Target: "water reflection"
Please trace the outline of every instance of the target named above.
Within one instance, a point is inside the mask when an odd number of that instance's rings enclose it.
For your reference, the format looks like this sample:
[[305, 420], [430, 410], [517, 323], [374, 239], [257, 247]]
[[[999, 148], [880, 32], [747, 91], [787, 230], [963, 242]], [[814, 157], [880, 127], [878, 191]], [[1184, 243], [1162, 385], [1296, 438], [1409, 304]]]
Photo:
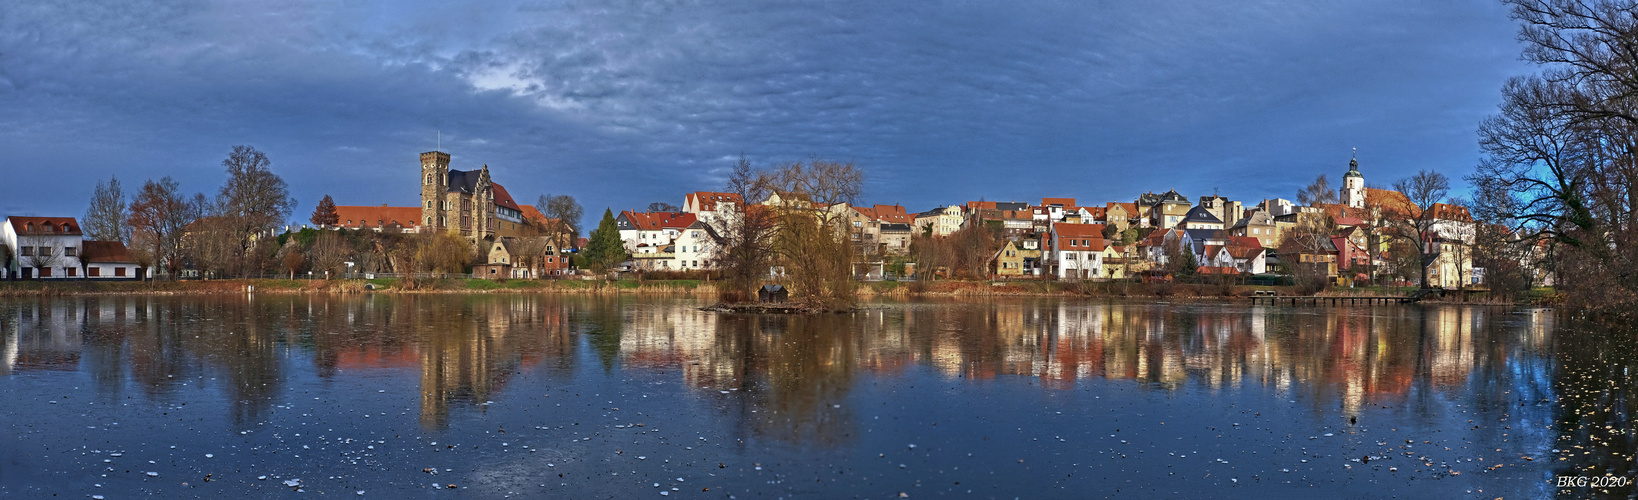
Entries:
[[844, 403], [862, 379], [920, 370], [953, 381], [981, 382], [1000, 377], [1032, 377], [1046, 390], [1071, 389], [1083, 383], [1122, 383], [1162, 392], [1194, 391], [1227, 396], [1235, 391], [1263, 390], [1308, 403], [1314, 412], [1358, 416], [1372, 408], [1397, 408], [1417, 419], [1458, 421], [1458, 412], [1491, 409], [1513, 424], [1484, 437], [1494, 446], [1542, 433], [1580, 454], [1558, 461], [1566, 470], [1630, 472], [1634, 442], [1626, 416], [1635, 354], [1629, 343], [1566, 341], [1549, 314], [1462, 307], [1289, 308], [1236, 304], [1196, 305], [1018, 301], [989, 304], [923, 302], [882, 304], [857, 314], [804, 317], [724, 315], [699, 311], [692, 302], [624, 297], [367, 295], [181, 298], [153, 297], [96, 297], [14, 301], [1, 304], [0, 375], [79, 370], [88, 374], [95, 391], [112, 400], [133, 387], [156, 401], [169, 401], [189, 383], [219, 391], [235, 427], [260, 423], [294, 375], [332, 379], [367, 375], [414, 381], [420, 390], [419, 420], [425, 429], [445, 429], [459, 411], [483, 412], [489, 401], [505, 398], [508, 382], [523, 372], [566, 381], [586, 367], [605, 373], [649, 372], [703, 394], [738, 390], [746, 395], [714, 409], [745, 436], [815, 447], [842, 447], [857, 440], [858, 416]]

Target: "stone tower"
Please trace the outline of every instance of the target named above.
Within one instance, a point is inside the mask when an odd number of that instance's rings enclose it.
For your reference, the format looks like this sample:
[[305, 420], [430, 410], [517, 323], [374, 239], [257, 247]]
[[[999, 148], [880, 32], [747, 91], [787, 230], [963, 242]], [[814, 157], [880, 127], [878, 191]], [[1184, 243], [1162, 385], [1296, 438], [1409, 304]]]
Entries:
[[1340, 196], [1342, 202], [1346, 207], [1362, 209], [1365, 207], [1365, 188], [1362, 174], [1358, 169], [1357, 159], [1350, 159], [1350, 170], [1344, 175], [1344, 185], [1341, 189]]
[[421, 194], [423, 231], [442, 232], [450, 225], [446, 218], [450, 207], [446, 206], [446, 197], [450, 157], [447, 153], [439, 151], [421, 153], [421, 175], [423, 183]]

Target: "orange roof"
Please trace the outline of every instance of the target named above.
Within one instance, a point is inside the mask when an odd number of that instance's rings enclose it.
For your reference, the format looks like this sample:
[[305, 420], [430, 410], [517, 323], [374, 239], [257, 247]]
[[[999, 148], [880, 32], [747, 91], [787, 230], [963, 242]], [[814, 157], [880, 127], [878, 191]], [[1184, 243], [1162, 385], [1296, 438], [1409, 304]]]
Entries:
[[1256, 237], [1242, 236], [1226, 236], [1227, 245], [1240, 247], [1261, 249], [1263, 247], [1260, 240]]
[[1236, 275], [1241, 273], [1237, 268], [1231, 267], [1207, 266], [1200, 266], [1197, 270], [1197, 274], [1212, 275]]
[[868, 208], [864, 207], [853, 207], [853, 209], [865, 217], [875, 221], [890, 223], [909, 223], [913, 222], [913, 216], [907, 213], [905, 209], [899, 205], [884, 205], [878, 204]]
[[996, 209], [996, 202], [992, 201], [970, 201], [965, 204], [966, 208], [970, 210], [991, 209]]
[[1252, 259], [1266, 251], [1260, 247], [1230, 246], [1227, 248], [1231, 257], [1237, 259]]
[[1467, 222], [1471, 221], [1471, 215], [1466, 207], [1442, 203], [1434, 203], [1430, 209], [1433, 219], [1458, 221]]
[[715, 211], [718, 202], [733, 202], [737, 206], [743, 207], [744, 205], [740, 196], [736, 193], [698, 191], [685, 194], [685, 205], [696, 205], [698, 211]]
[[494, 191], [494, 195], [496, 205], [509, 208], [515, 210], [521, 210], [518, 205], [506, 189], [500, 183], [492, 183]]
[[130, 257], [127, 249], [124, 244], [118, 241], [83, 241], [80, 260], [87, 263], [135, 263], [135, 260]]
[[1366, 206], [1380, 207], [1384, 213], [1406, 216], [1414, 212], [1418, 208], [1403, 194], [1397, 191], [1384, 189], [1366, 188]]
[[693, 224], [697, 219], [696, 215], [691, 213], [669, 212], [657, 212], [649, 213], [625, 211], [621, 214], [628, 219], [636, 229], [641, 230], [681, 229]]
[[339, 226], [350, 228], [380, 227], [395, 224], [408, 228], [419, 227], [421, 212], [421, 207], [356, 206], [336, 206]]
[[1042, 198], [1041, 206], [1059, 205], [1068, 209], [1075, 206], [1075, 198]]
[[[81, 229], [74, 217], [44, 217], [10, 216], [8, 220], [16, 232], [25, 234], [38, 233], [48, 233], [54, 235], [82, 235]], [[43, 229], [50, 229], [47, 231], [40, 231]]]
[[1105, 224], [1087, 224], [1065, 223], [1053, 224], [1054, 231], [1061, 237], [1072, 238], [1102, 238], [1102, 234], [1105, 228]]
[[532, 220], [537, 223], [543, 225], [548, 224], [551, 220], [544, 216], [544, 215], [537, 207], [530, 205], [525, 205], [520, 207], [525, 219]]

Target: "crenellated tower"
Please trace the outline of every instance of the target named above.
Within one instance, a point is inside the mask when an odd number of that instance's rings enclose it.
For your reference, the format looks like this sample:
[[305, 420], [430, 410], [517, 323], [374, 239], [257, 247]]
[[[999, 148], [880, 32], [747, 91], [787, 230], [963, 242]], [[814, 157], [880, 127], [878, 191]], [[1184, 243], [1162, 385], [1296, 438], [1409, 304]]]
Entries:
[[443, 232], [449, 225], [448, 217], [449, 213], [445, 195], [448, 191], [448, 181], [450, 154], [439, 151], [421, 153], [421, 176], [423, 183], [421, 195], [423, 231]]

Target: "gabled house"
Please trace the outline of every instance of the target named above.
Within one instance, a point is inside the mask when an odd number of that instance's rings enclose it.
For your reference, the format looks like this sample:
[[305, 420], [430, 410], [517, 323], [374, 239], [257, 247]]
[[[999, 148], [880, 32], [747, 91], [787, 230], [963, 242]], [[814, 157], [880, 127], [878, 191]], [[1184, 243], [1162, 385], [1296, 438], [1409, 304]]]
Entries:
[[989, 268], [991, 275], [998, 278], [1015, 277], [1025, 276], [1024, 258], [1018, 245], [1013, 241], [1009, 240], [991, 257], [989, 264]]
[[1281, 241], [1281, 233], [1273, 217], [1266, 210], [1257, 209], [1248, 212], [1228, 230], [1230, 235], [1240, 237], [1252, 237], [1257, 239], [1263, 248], [1275, 248]]
[[1140, 198], [1140, 202], [1147, 199], [1154, 201], [1150, 204], [1152, 222], [1155, 227], [1167, 228], [1178, 227], [1185, 215], [1191, 210], [1192, 206], [1183, 195], [1178, 194], [1174, 189], [1163, 194], [1155, 195], [1147, 193]]
[[1098, 224], [1082, 224], [1060, 223], [1053, 225], [1050, 239], [1051, 245], [1050, 261], [1053, 271], [1053, 275], [1059, 279], [1094, 279], [1103, 277], [1103, 253], [1107, 244], [1102, 235], [1105, 226]]
[[738, 194], [734, 193], [699, 191], [685, 194], [681, 212], [693, 214], [700, 220], [712, 225], [718, 231], [725, 230], [723, 221], [744, 208], [744, 202]]
[[0, 241], [10, 252], [10, 261], [6, 268], [8, 277], [23, 279], [58, 279], [82, 277], [80, 255], [83, 233], [74, 217], [36, 217], [10, 216], [0, 230]]
[[1204, 206], [1198, 206], [1189, 210], [1184, 216], [1180, 223], [1181, 228], [1187, 230], [1220, 230], [1225, 229], [1225, 225], [1221, 219]]

